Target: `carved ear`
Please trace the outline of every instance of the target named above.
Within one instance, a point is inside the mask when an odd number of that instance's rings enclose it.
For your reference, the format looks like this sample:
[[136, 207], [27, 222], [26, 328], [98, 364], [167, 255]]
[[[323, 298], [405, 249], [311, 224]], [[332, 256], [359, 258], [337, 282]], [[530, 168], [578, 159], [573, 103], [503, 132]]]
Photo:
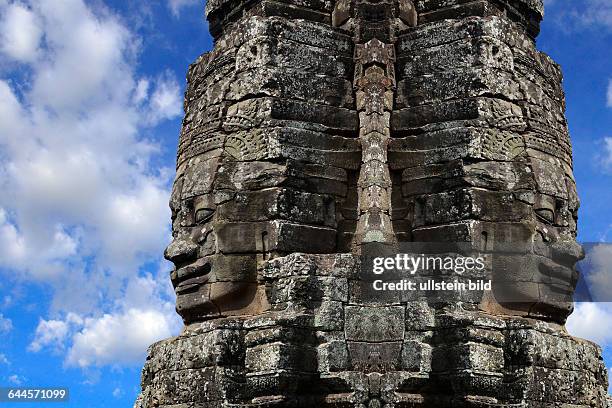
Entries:
[[412, 0], [399, 0], [399, 16], [402, 21], [411, 27], [415, 27], [418, 23], [418, 15], [415, 7]]
[[332, 23], [334, 27], [339, 27], [347, 21], [350, 17], [350, 0], [338, 0], [337, 1], [332, 14]]

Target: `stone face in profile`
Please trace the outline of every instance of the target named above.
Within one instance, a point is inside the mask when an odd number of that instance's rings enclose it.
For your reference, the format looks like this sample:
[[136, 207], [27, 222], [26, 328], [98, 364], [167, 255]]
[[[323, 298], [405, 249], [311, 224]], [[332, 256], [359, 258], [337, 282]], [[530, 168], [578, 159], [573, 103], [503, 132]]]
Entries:
[[[206, 3], [207, 15], [216, 46], [190, 66], [185, 102], [185, 115], [178, 149], [177, 174], [172, 194], [173, 240], [164, 254], [176, 266], [171, 275], [185, 329], [180, 336], [152, 346], [143, 374], [143, 390], [136, 407], [184, 407], [259, 406], [414, 407], [553, 406], [604, 407], [607, 382], [598, 347], [567, 335], [562, 326], [571, 310], [576, 277], [575, 264], [583, 254], [576, 240], [577, 198], [559, 67], [534, 45], [543, 11], [541, 1], [388, 0], [282, 1], [261, 0], [244, 3], [217, 0]], [[372, 276], [363, 273], [364, 257], [373, 245], [383, 254], [394, 254], [407, 243], [448, 244], [467, 243], [488, 257], [494, 289], [485, 293], [461, 293], [446, 297], [372, 291]]]
[[165, 252], [165, 257], [176, 265], [171, 277], [177, 296], [177, 311], [186, 321], [207, 319], [234, 314], [257, 314], [266, 308], [265, 297], [258, 288], [256, 274], [256, 259], [254, 254], [223, 254], [217, 249], [223, 236], [223, 224], [219, 222], [223, 215], [226, 190], [219, 187], [216, 177], [219, 171], [223, 171], [223, 165], [219, 157], [209, 157], [198, 155], [186, 161], [179, 173], [175, 182], [171, 200], [173, 220], [174, 239]]

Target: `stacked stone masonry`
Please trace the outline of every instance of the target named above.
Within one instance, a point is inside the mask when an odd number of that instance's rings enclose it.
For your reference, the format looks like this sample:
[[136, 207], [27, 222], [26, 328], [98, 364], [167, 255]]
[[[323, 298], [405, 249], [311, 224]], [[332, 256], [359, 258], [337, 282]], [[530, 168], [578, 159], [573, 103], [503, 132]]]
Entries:
[[[212, 0], [205, 7], [215, 46], [190, 66], [177, 160], [177, 173], [171, 198], [173, 240], [164, 255], [176, 265], [170, 276], [177, 295], [177, 310], [186, 324], [180, 336], [151, 345], [135, 408], [272, 407], [514, 407], [608, 408], [607, 374], [598, 345], [569, 336], [563, 326], [571, 310], [576, 277], [574, 265], [583, 253], [576, 240], [578, 206], [560, 67], [534, 47], [544, 9], [539, 0]], [[496, 297], [462, 294], [451, 300], [395, 292], [371, 293], [371, 279], [361, 271], [362, 251], [372, 243], [391, 250], [406, 242], [469, 243], [483, 252], [512, 247], [496, 260], [503, 282], [521, 302], [505, 302]]]

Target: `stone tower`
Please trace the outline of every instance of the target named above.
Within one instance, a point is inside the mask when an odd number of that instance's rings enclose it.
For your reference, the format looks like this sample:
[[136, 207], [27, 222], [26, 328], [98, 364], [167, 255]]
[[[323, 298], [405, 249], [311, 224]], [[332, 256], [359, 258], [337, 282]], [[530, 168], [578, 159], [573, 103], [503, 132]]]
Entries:
[[[205, 10], [216, 46], [190, 66], [171, 207], [174, 239], [164, 255], [176, 265], [170, 276], [177, 294], [177, 310], [186, 325], [180, 336], [152, 345], [143, 373], [142, 391], [135, 408], [272, 407], [573, 407], [607, 407], [607, 375], [598, 346], [569, 336], [563, 326], [572, 308], [572, 295], [576, 282], [575, 264], [583, 254], [576, 240], [577, 199], [559, 66], [534, 47], [544, 9], [541, 0], [209, 0]], [[493, 280], [494, 290], [459, 291], [442, 297], [437, 293], [373, 290], [373, 277], [364, 266], [371, 255], [400, 253], [418, 243], [441, 245], [445, 254], [461, 242], [484, 254], [488, 268], [479, 276]], [[468, 279], [431, 272], [420, 279]]]

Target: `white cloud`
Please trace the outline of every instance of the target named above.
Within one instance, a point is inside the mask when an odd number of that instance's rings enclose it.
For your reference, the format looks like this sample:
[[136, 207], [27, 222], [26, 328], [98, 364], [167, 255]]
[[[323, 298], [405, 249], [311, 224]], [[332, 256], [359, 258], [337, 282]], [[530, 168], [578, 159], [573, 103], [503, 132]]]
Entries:
[[67, 365], [82, 367], [141, 363], [146, 354], [147, 347], [154, 342], [170, 336], [177, 332], [181, 324], [174, 311], [174, 302], [170, 300], [163, 302], [158, 301], [167, 293], [169, 284], [166, 274], [161, 274], [156, 277], [149, 275], [130, 279], [125, 290], [123, 298], [117, 301], [113, 312], [85, 319], [78, 327], [73, 337], [73, 342], [66, 359]]
[[607, 107], [608, 107], [612, 108], [612, 79], [610, 79], [608, 83], [607, 94]]
[[10, 361], [8, 359], [5, 354], [0, 353], [0, 364], [3, 365], [10, 365]]
[[179, 85], [174, 77], [167, 73], [159, 78], [156, 85], [156, 88], [151, 96], [150, 102], [151, 110], [151, 120], [154, 124], [161, 120], [172, 118], [178, 116], [182, 113], [182, 98]]
[[587, 10], [585, 14], [585, 19], [584, 24], [597, 24], [605, 27], [612, 30], [612, 3], [608, 0], [587, 0], [585, 3]]
[[603, 170], [607, 171], [612, 170], [612, 137], [607, 137], [602, 140], [603, 147], [602, 151], [599, 157], [600, 159]]
[[42, 36], [42, 31], [39, 20], [34, 12], [18, 3], [13, 3], [4, 10], [0, 24], [0, 48], [3, 53], [17, 61], [26, 62], [31, 62], [36, 59]]
[[612, 325], [612, 245], [606, 244], [598, 244], [588, 248], [585, 259], [581, 263], [581, 273], [593, 302], [576, 303], [574, 312], [569, 318], [567, 324], [568, 331], [573, 335], [593, 341], [603, 346], [612, 343], [612, 333], [609, 329]]
[[7, 333], [11, 331], [13, 327], [12, 322], [10, 319], [4, 317], [3, 314], [0, 314], [0, 334]]
[[574, 313], [570, 316], [566, 325], [568, 332], [574, 336], [593, 341], [603, 346], [612, 342], [612, 333], [609, 329], [612, 325], [612, 303], [598, 303], [590, 302], [588, 303], [576, 303]]
[[61, 348], [69, 333], [69, 322], [58, 320], [41, 320], [36, 329], [35, 336], [35, 340], [29, 345], [28, 350], [33, 352], [37, 352], [48, 346], [53, 346]]
[[5, 262], [15, 262], [15, 260], [20, 260], [26, 258], [26, 249], [24, 240], [18, 232], [15, 226], [8, 221], [6, 211], [0, 207], [0, 261], [5, 259]]
[[567, 31], [590, 29], [599, 29], [612, 30], [612, 3], [608, 0], [584, 0], [579, 2], [561, 1], [545, 1], [546, 9], [552, 16]]
[[[612, 301], [612, 245], [604, 243], [595, 245], [587, 250], [585, 259], [582, 262], [584, 266], [585, 280], [591, 293], [593, 300], [603, 302], [608, 301]], [[612, 138], [610, 138], [610, 145], [612, 148]]]
[[196, 0], [168, 0], [168, 5], [174, 16], [178, 17], [179, 16], [182, 9], [186, 7], [193, 6], [197, 4], [202, 4], [200, 1]]
[[148, 80], [143, 78], [138, 81], [135, 92], [134, 93], [134, 102], [139, 104], [145, 101], [148, 96], [149, 93], [150, 83]]
[[13, 296], [9, 295], [5, 295], [0, 304], [0, 307], [10, 307], [14, 299]]
[[120, 398], [123, 394], [122, 390], [120, 388], [116, 387], [113, 391], [112, 394], [115, 398]]
[[[25, 0], [10, 3], [0, 1], [1, 58], [27, 65], [2, 73], [0, 79], [0, 251], [0, 271], [12, 280], [48, 284], [54, 295], [48, 317], [41, 319], [29, 348], [33, 353], [48, 348], [67, 352], [66, 363], [80, 366], [132, 362], [144, 353], [149, 342], [171, 334], [179, 326], [167, 277], [137, 276], [143, 266], [158, 261], [170, 235], [168, 199], [172, 170], [152, 163], [163, 150], [159, 142], [142, 136], [154, 133], [154, 125], [181, 115], [181, 87], [171, 72], [165, 71], [150, 77], [142, 77], [137, 73], [139, 47], [142, 42], [109, 10], [100, 5], [94, 12], [83, 0]], [[18, 19], [6, 19], [10, 13], [17, 15]], [[140, 333], [140, 323], [147, 329]]]
[[137, 82], [133, 95], [133, 102], [140, 106], [145, 117], [148, 125], [153, 126], [164, 120], [171, 119], [181, 115], [182, 113], [182, 96], [181, 89], [175, 77], [168, 71], [167, 71], [153, 79], [142, 78]]
[[9, 382], [17, 386], [22, 385], [24, 382], [25, 380], [26, 379], [16, 374], [14, 374], [10, 376], [9, 375], [8, 380]]
[[99, 251], [100, 266], [104, 268], [122, 265], [122, 269], [133, 271], [140, 263], [143, 255], [158, 255], [169, 234], [167, 200], [170, 169], [151, 168], [150, 160], [160, 149], [156, 144], [140, 137], [139, 132], [143, 125], [150, 125], [152, 114], [157, 121], [180, 115], [180, 98], [172, 98], [172, 90], [178, 95], [178, 86], [167, 73], [161, 76], [150, 103], [133, 103], [132, 95], [143, 92], [133, 69], [133, 51], [138, 41], [112, 17], [95, 15], [79, 0], [70, 0], [59, 5], [51, 0], [40, 0], [33, 8], [41, 22], [48, 46], [39, 51], [46, 64], [32, 64], [32, 85], [19, 98], [8, 82], [0, 80], [0, 147], [4, 152], [0, 174], [5, 193], [0, 199], [0, 208], [4, 208], [0, 220], [1, 240], [14, 242], [3, 250], [18, 257], [2, 256], [0, 263], [20, 269], [40, 278], [47, 277], [54, 261], [70, 258], [74, 264], [74, 252]]
[[[44, 246], [38, 247], [37, 255], [42, 262], [35, 271], [36, 275], [40, 278], [56, 276], [63, 270], [60, 260], [70, 257], [76, 254], [78, 243], [76, 239], [68, 234], [60, 224], [56, 224], [53, 232], [49, 230], [48, 241]], [[0, 266], [18, 266], [27, 269], [27, 265], [33, 265], [34, 263], [31, 258], [31, 253], [32, 249], [28, 247], [23, 235], [19, 233], [16, 226], [8, 220], [6, 211], [0, 207]]]
[[29, 345], [29, 351], [38, 352], [45, 348], [59, 349], [70, 343], [66, 358], [66, 365], [87, 368], [93, 366], [138, 364], [142, 362], [148, 346], [154, 342], [173, 335], [180, 328], [180, 323], [174, 311], [173, 301], [160, 302], [169, 286], [165, 275], [161, 275], [156, 279], [151, 275], [129, 279], [123, 298], [116, 300], [113, 312], [91, 317], [84, 317], [71, 313], [63, 320], [43, 320], [39, 323], [34, 341]]
[[147, 347], [152, 343], [163, 338], [168, 337], [173, 333], [174, 328], [172, 323], [164, 313], [154, 310], [130, 309], [120, 314], [106, 314], [98, 318], [91, 318], [86, 320], [84, 326], [74, 337], [74, 342], [67, 356], [67, 365], [82, 367], [138, 363], [144, 357]]

